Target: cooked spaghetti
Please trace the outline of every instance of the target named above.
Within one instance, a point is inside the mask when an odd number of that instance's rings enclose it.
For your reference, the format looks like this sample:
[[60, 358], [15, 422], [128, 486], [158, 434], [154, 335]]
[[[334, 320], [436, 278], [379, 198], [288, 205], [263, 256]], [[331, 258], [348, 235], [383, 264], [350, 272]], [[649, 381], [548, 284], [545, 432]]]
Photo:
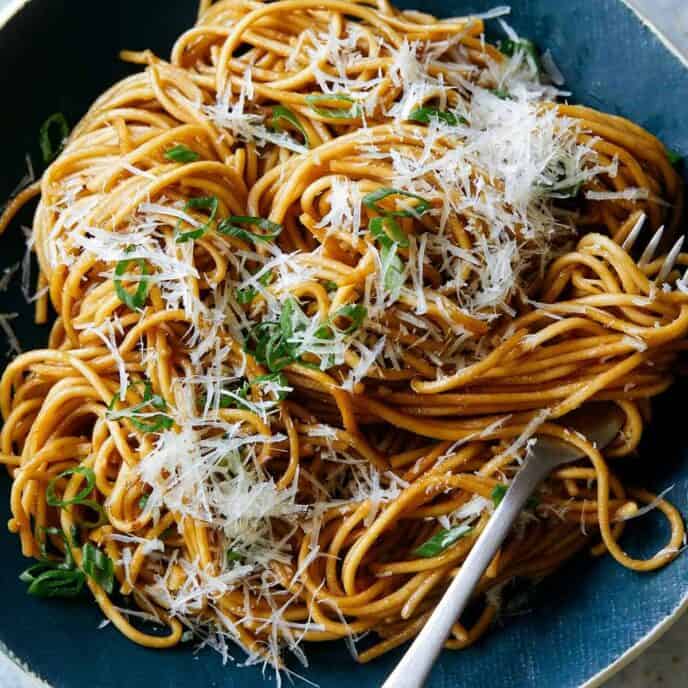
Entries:
[[[106, 617], [133, 642], [166, 649], [194, 636], [224, 652], [230, 639], [256, 660], [280, 666], [284, 649], [303, 659], [302, 642], [352, 638], [370, 630], [378, 640], [357, 655], [364, 663], [414, 637], [470, 550], [537, 435], [559, 436], [578, 446], [587, 458], [550, 475], [476, 589], [473, 614], [455, 624], [448, 648], [465, 648], [486, 632], [498, 614], [504, 586], [516, 578], [541, 579], [584, 548], [639, 572], [657, 569], [674, 559], [685, 539], [681, 516], [666, 500], [616, 478], [612, 469], [635, 451], [650, 413], [649, 400], [669, 387], [688, 332], [688, 286], [678, 269], [688, 263], [679, 240], [666, 259], [654, 242], [645, 253], [638, 248], [663, 224], [666, 238], [676, 234], [682, 214], [682, 184], [662, 143], [632, 122], [566, 102], [554, 63], [502, 22], [505, 38], [496, 48], [484, 41], [484, 17], [442, 19], [390, 6], [344, 0], [203, 1], [197, 24], [178, 39], [169, 62], [149, 52], [123, 52], [123, 59], [144, 67], [100, 96], [40, 179], [10, 202], [0, 226], [3, 230], [22, 206], [39, 194], [31, 242], [39, 263], [37, 319], [48, 319], [48, 299], [57, 314], [46, 348], [19, 355], [7, 366], [0, 387], [3, 424], [1, 455], [13, 479], [10, 528], [19, 537], [23, 554], [40, 560], [23, 574], [32, 595], [72, 596], [88, 586]], [[565, 414], [592, 400], [615, 401], [626, 416], [623, 430], [605, 453], [566, 429]], [[618, 544], [626, 521], [649, 507], [658, 507], [671, 526], [667, 545], [648, 560], [633, 559]], [[48, 158], [66, 123], [55, 115], [42, 131]], [[162, 634], [141, 623], [140, 616], [168, 627]]]

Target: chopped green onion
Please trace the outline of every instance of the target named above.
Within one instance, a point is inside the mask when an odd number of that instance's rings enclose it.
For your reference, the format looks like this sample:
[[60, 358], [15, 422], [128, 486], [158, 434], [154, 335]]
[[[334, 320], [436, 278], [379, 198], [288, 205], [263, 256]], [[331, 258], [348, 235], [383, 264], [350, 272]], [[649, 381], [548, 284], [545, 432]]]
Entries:
[[500, 504], [508, 489], [508, 485], [497, 484], [492, 491], [491, 498], [495, 507], [496, 507]]
[[314, 336], [318, 339], [325, 340], [329, 340], [334, 339], [334, 333], [330, 324], [326, 323], [319, 326], [314, 333]]
[[[386, 187], [382, 187], [365, 195], [362, 200], [363, 204], [368, 208], [374, 210], [381, 215], [396, 217], [416, 217], [422, 215], [431, 208], [431, 203], [426, 199], [416, 194], [398, 189]], [[401, 196], [415, 199], [419, 202], [413, 208], [399, 211], [389, 211], [378, 205], [378, 202], [390, 196]]]
[[219, 403], [219, 407], [224, 409], [233, 407], [241, 409], [249, 409], [248, 405], [242, 402], [248, 400], [248, 396], [250, 391], [250, 384], [245, 380], [241, 385], [232, 389], [224, 389], [220, 390]]
[[[322, 117], [332, 119], [353, 119], [359, 117], [361, 113], [360, 105], [357, 104], [353, 98], [345, 94], [311, 94], [306, 96], [306, 102], [312, 110]], [[319, 105], [322, 103], [329, 104], [334, 103], [345, 103], [348, 107], [343, 107], [335, 108]]]
[[302, 310], [295, 298], [289, 298], [283, 303], [280, 315], [280, 327], [285, 339], [291, 338], [295, 332], [308, 324], [309, 320]]
[[114, 567], [113, 562], [108, 555], [99, 549], [91, 542], [87, 542], [82, 549], [82, 567], [84, 572], [105, 590], [108, 594], [112, 594], [114, 586]]
[[[49, 481], [46, 490], [46, 501], [49, 506], [60, 508], [64, 508], [68, 506], [75, 505], [86, 507], [94, 511], [98, 514], [98, 519], [94, 521], [83, 521], [84, 525], [91, 527], [97, 527], [106, 523], [108, 520], [103, 507], [99, 502], [89, 497], [95, 486], [96, 479], [93, 470], [84, 466], [77, 466], [73, 468], [65, 470]], [[79, 491], [75, 496], [69, 499], [62, 499], [58, 498], [55, 492], [56, 483], [59, 479], [68, 477], [75, 474], [82, 475], [86, 481], [86, 486]]]
[[465, 125], [469, 122], [463, 117], [458, 117], [450, 111], [443, 111], [433, 107], [420, 107], [411, 112], [408, 120], [428, 124], [434, 119], [442, 121], [451, 126], [456, 126], [460, 123]]
[[441, 529], [434, 535], [421, 545], [414, 550], [413, 554], [418, 557], [429, 558], [437, 556], [443, 552], [460, 539], [470, 533], [472, 529], [465, 525], [461, 525], [448, 529]]
[[277, 399], [280, 401], [284, 400], [292, 389], [289, 384], [288, 380], [283, 372], [278, 372], [259, 376], [258, 376], [252, 380], [252, 384], [257, 384], [268, 383], [273, 384], [280, 389], [277, 393]]
[[329, 280], [325, 282], [324, 281], [324, 286], [327, 291], [329, 292], [338, 290], [338, 286], [336, 282]]
[[[40, 147], [45, 164], [52, 162], [63, 149], [65, 141], [69, 134], [69, 126], [63, 113], [54, 113], [43, 123], [40, 129], [39, 136]], [[56, 127], [59, 138], [55, 144], [51, 136], [51, 130]]]
[[[235, 294], [237, 302], [241, 305], [246, 305], [250, 304], [260, 291], [251, 285], [248, 286], [248, 287], [236, 290]], [[258, 282], [266, 288], [272, 280], [273, 275], [271, 270], [267, 270], [258, 278]]]
[[669, 161], [673, 166], [677, 166], [683, 161], [684, 157], [678, 152], [674, 150], [670, 149], [666, 149], [666, 154]]
[[351, 334], [360, 328], [367, 315], [367, 309], [365, 306], [358, 304], [347, 304], [339, 309], [335, 314], [335, 318], [347, 318], [350, 320], [350, 324], [344, 329], [339, 330], [345, 334]]
[[180, 163], [190, 163], [199, 160], [200, 154], [193, 150], [182, 144], [179, 144], [165, 151], [164, 156], [167, 160]]
[[[150, 274], [147, 264], [143, 258], [132, 258], [119, 261], [116, 265], [114, 283], [116, 293], [121, 302], [127, 306], [132, 310], [139, 310], [144, 306], [147, 298], [150, 286], [149, 281], [147, 276]], [[125, 274], [129, 266], [134, 261], [138, 266], [141, 274], [136, 291], [133, 294], [124, 288], [121, 277]]]
[[277, 105], [272, 108], [272, 115], [269, 121], [269, 125], [276, 131], [281, 131], [280, 122], [283, 121], [291, 125], [300, 132], [304, 139], [304, 142], [307, 147], [310, 147], [309, 139], [304, 127], [303, 126], [296, 115], [288, 108], [281, 105]]
[[162, 430], [170, 429], [174, 423], [173, 419], [168, 415], [164, 413], [158, 413], [146, 418], [136, 417], [136, 414], [140, 414], [148, 406], [152, 406], [155, 410], [162, 411], [167, 411], [167, 405], [164, 399], [159, 395], [153, 393], [150, 381], [139, 381], [129, 385], [135, 387], [140, 384], [144, 384], [144, 391], [141, 402], [133, 407], [123, 410], [115, 410], [115, 405], [118, 399], [117, 393], [111, 401], [108, 408], [107, 417], [112, 420], [120, 418], [128, 418], [133, 425], [142, 432], [159, 432]]
[[[47, 538], [39, 538], [39, 546], [42, 560], [46, 563], [63, 568], [73, 568], [74, 564], [69, 541], [65, 533], [61, 528], [53, 527], [41, 527], [40, 530], [43, 535], [58, 535], [62, 540], [64, 544], [64, 552], [59, 552], [63, 558], [63, 562], [57, 562], [50, 558], [47, 549]], [[78, 544], [78, 526], [72, 525], [72, 544]]]
[[29, 584], [27, 591], [30, 595], [43, 598], [69, 598], [76, 597], [83, 590], [85, 582], [84, 573], [78, 569], [68, 569], [58, 568], [46, 563], [38, 563], [26, 569], [19, 577], [21, 581]]
[[[505, 495], [508, 489], [508, 485], [497, 484], [492, 491], [491, 496], [495, 508], [499, 506]], [[536, 496], [532, 496], [526, 501], [526, 509], [534, 509], [539, 505], [540, 501]]]
[[237, 552], [232, 549], [228, 549], [226, 556], [228, 565], [230, 563], [240, 562], [244, 558], [241, 554]]
[[[266, 365], [271, 372], [278, 372], [296, 360], [295, 347], [288, 342], [279, 322], [269, 321], [263, 321], [251, 327], [247, 334], [245, 347], [247, 352], [253, 355], [257, 361]], [[256, 343], [254, 348], [247, 346], [250, 341]]]
[[138, 502], [138, 505], [141, 510], [145, 509], [149, 499], [149, 494], [145, 494], [140, 497], [140, 498]]
[[404, 265], [402, 260], [397, 253], [397, 243], [390, 246], [383, 245], [380, 251], [380, 255], [382, 266], [383, 283], [386, 290], [392, 293], [398, 292], [405, 280], [404, 275]]
[[389, 215], [372, 218], [369, 224], [369, 229], [374, 238], [378, 240], [383, 245], [391, 245], [391, 243], [395, 243], [401, 247], [409, 247], [409, 242], [408, 238], [395, 218]]
[[[218, 231], [223, 234], [239, 238], [249, 242], [257, 243], [269, 241], [275, 239], [282, 231], [282, 225], [263, 218], [248, 216], [230, 216], [221, 221], [218, 227]], [[257, 227], [264, 231], [261, 233], [251, 232], [240, 225], [247, 225]]]
[[[192, 209], [207, 209], [211, 211], [208, 219], [202, 226], [187, 232], [179, 232], [176, 238], [176, 243], [184, 243], [190, 240], [194, 240], [202, 237], [214, 221], [218, 210], [219, 200], [214, 196], [208, 197], [198, 197], [190, 199], [186, 202], [184, 209], [185, 212]], [[176, 227], [178, 231], [182, 223], [181, 219]]]
[[[69, 542], [63, 530], [53, 527], [42, 528], [43, 533], [47, 535], [59, 535], [65, 544], [64, 557], [62, 561], [48, 559], [45, 540], [40, 543], [42, 560], [28, 568], [19, 576], [20, 580], [29, 584], [27, 592], [34, 596], [46, 598], [66, 597], [74, 597], [80, 593], [84, 586], [85, 578], [83, 571], [76, 569]], [[78, 539], [78, 529], [73, 525], [72, 530], [74, 542]]]
[[158, 432], [169, 429], [173, 426], [174, 422], [170, 416], [162, 414], [156, 414], [156, 415], [147, 420], [133, 417], [129, 418], [136, 428], [143, 432], [149, 433]]
[[[88, 500], [88, 496], [95, 487], [96, 479], [93, 470], [84, 466], [78, 466], [61, 472], [54, 478], [49, 481], [46, 490], [46, 501], [48, 505], [61, 508], [75, 504], [82, 504]], [[76, 474], [82, 475], [86, 481], [86, 486], [72, 498], [68, 499], [59, 499], [55, 493], [56, 480]]]
[[241, 305], [246, 305], [250, 304], [257, 295], [258, 291], [253, 286], [249, 286], [242, 289], [236, 289], [235, 295], [237, 302]]
[[513, 99], [510, 93], [505, 89], [494, 88], [496, 89], [491, 89], [488, 91], [498, 98], [505, 100], [511, 100]]
[[515, 40], [510, 39], [506, 39], [498, 41], [497, 46], [500, 52], [512, 58], [518, 51], [524, 52], [530, 60], [532, 60], [534, 66], [540, 71], [541, 70], [540, 55], [536, 46], [531, 40], [520, 38]]
[[[266, 321], [258, 323], [249, 328], [245, 336], [244, 350], [254, 356], [257, 361], [264, 364], [273, 373], [278, 373], [293, 362], [306, 363], [300, 358], [299, 351], [300, 344], [293, 341], [295, 333], [304, 331], [312, 321], [301, 309], [295, 298], [289, 298], [282, 305], [279, 321]], [[334, 332], [331, 323], [321, 323], [314, 333], [316, 339], [334, 339]]]

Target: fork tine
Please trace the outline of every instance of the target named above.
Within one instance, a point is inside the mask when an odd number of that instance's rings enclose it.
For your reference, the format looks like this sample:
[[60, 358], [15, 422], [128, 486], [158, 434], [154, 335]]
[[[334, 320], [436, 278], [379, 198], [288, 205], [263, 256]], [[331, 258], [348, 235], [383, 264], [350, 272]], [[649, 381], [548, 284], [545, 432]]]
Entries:
[[646, 218], [645, 213], [642, 213], [639, 217], [636, 223], [632, 229], [627, 236], [621, 247], [629, 253], [639, 235], [644, 225]]
[[676, 263], [680, 254], [684, 241], [685, 237], [680, 237], [676, 242], [669, 253], [666, 257], [663, 265], [655, 280], [656, 285], [661, 285], [666, 279]]
[[638, 262], [638, 266], [641, 267], [651, 261], [660, 242], [664, 231], [664, 226], [661, 226], [655, 233], [651, 239]]

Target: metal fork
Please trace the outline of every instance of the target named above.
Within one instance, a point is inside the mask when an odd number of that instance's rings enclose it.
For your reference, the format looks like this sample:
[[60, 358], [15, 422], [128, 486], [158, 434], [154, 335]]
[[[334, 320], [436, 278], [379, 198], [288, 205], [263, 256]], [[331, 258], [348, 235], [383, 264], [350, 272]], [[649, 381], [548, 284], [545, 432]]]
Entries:
[[[667, 254], [661, 269], [654, 281], [656, 285], [661, 285], [669, 275], [674, 267], [679, 257], [685, 238], [684, 236], [680, 236], [675, 242], [672, 248]], [[664, 235], [665, 227], [661, 226], [653, 235], [640, 255], [638, 260], [638, 264], [641, 268], [653, 260], [662, 240]], [[639, 217], [636, 223], [622, 244], [622, 248], [630, 253], [635, 248], [635, 244], [645, 224], [646, 216], [643, 212]]]
[[[452, 582], [427, 622], [382, 688], [420, 688], [424, 683], [443, 645], [467, 604], [476, 586], [505, 539], [526, 503], [540, 483], [558, 466], [580, 459], [584, 454], [572, 445], [547, 437], [538, 437], [531, 451]], [[616, 437], [623, 424], [623, 415], [615, 404], [608, 402], [592, 402], [562, 418], [562, 424], [582, 434], [599, 447], [605, 447]]]
[[[420, 688], [424, 683], [452, 627], [460, 617], [483, 574], [501, 546], [526, 503], [540, 483], [557, 467], [582, 458], [583, 454], [572, 445], [550, 438], [538, 437], [534, 446], [452, 582], [427, 622], [382, 688]], [[559, 420], [564, 425], [582, 434], [600, 448], [607, 446], [616, 436], [623, 424], [623, 417], [617, 406], [608, 402], [592, 402]], [[643, 213], [621, 245], [628, 252], [640, 253], [637, 264], [642, 267], [654, 259], [664, 235], [664, 227], [659, 227], [642, 251], [635, 245], [647, 219]], [[666, 280], [678, 260], [684, 241], [681, 235], [667, 254], [663, 264], [653, 283], [659, 286]]]

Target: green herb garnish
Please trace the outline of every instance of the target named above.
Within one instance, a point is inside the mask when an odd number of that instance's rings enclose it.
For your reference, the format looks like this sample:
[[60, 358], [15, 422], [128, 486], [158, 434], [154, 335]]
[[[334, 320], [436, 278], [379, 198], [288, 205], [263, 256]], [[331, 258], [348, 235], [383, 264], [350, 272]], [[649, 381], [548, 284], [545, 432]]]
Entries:
[[263, 321], [252, 326], [247, 332], [244, 346], [246, 351], [254, 356], [257, 361], [263, 363], [273, 372], [278, 372], [296, 360], [295, 347], [286, 341], [280, 327], [280, 323], [273, 321]]
[[[127, 418], [139, 430], [143, 432], [158, 432], [169, 429], [173, 426], [174, 422], [170, 416], [164, 413], [154, 413], [144, 410], [148, 406], [157, 411], [163, 412], [167, 410], [167, 404], [161, 396], [153, 393], [150, 381], [146, 381], [131, 383], [134, 387], [140, 384], [144, 386], [142, 401], [134, 406], [123, 410], [114, 410], [119, 396], [115, 394], [108, 407], [107, 417], [112, 420], [120, 418]], [[147, 417], [136, 417], [142, 413], [153, 413]]]
[[228, 549], [226, 556], [228, 564], [233, 563], [239, 562], [244, 558], [241, 554], [232, 549]]
[[682, 162], [684, 158], [680, 153], [674, 150], [670, 149], [666, 149], [666, 154], [670, 164], [674, 166], [678, 166]]
[[75, 597], [83, 590], [85, 582], [84, 573], [78, 569], [66, 569], [46, 563], [37, 563], [26, 569], [19, 577], [21, 581], [29, 584], [27, 591], [30, 595], [43, 598], [68, 598]]
[[259, 291], [254, 287], [249, 285], [248, 287], [241, 289], [236, 289], [235, 295], [237, 302], [241, 305], [246, 305], [250, 304], [257, 295]]
[[114, 585], [114, 566], [112, 561], [109, 556], [99, 549], [91, 542], [87, 542], [82, 549], [82, 567], [84, 572], [105, 590], [108, 594], [112, 594]]
[[[48, 538], [44, 537], [39, 540], [39, 549], [41, 553], [41, 562], [55, 565], [59, 564], [64, 568], [73, 568], [74, 564], [69, 541], [65, 533], [61, 528], [53, 527], [41, 527], [40, 530], [43, 535], [56, 535], [60, 537], [64, 544], [64, 552], [59, 552], [59, 556], [62, 557], [61, 561], [56, 561], [49, 556], [47, 548]], [[72, 544], [78, 544], [78, 528], [72, 525]]]
[[433, 107], [421, 107], [412, 111], [409, 116], [409, 120], [421, 123], [428, 124], [433, 120], [440, 120], [450, 126], [456, 126], [460, 123], [467, 126], [468, 122], [464, 117], [458, 117], [450, 111], [443, 111]]
[[[150, 287], [148, 276], [150, 273], [147, 264], [143, 258], [130, 258], [119, 261], [116, 265], [114, 283], [116, 293], [121, 302], [127, 306], [132, 310], [139, 310], [145, 305]], [[139, 268], [140, 276], [136, 290], [134, 293], [129, 292], [122, 284], [122, 277], [126, 272], [129, 266], [134, 261]]]
[[280, 122], [286, 122], [296, 129], [303, 137], [306, 147], [310, 147], [309, 139], [305, 129], [293, 111], [286, 107], [281, 105], [277, 105], [272, 108], [272, 115], [268, 122], [269, 126], [276, 131], [282, 131], [282, 127], [280, 126]]
[[177, 226], [178, 233], [176, 239], [176, 243], [184, 243], [190, 240], [201, 238], [210, 227], [214, 221], [218, 210], [219, 202], [216, 196], [200, 197], [189, 199], [184, 206], [184, 212], [194, 209], [206, 209], [211, 211], [207, 221], [200, 227], [190, 231], [184, 232], [179, 232], [183, 220], [180, 220]]
[[[282, 225], [263, 218], [248, 216], [230, 216], [221, 221], [218, 227], [218, 231], [223, 234], [239, 238], [252, 243], [265, 242], [273, 240], [282, 232]], [[258, 228], [263, 231], [259, 233], [245, 229], [240, 225], [247, 225]]]
[[429, 558], [437, 556], [460, 539], [470, 533], [472, 529], [466, 525], [462, 525], [447, 529], [443, 528], [421, 545], [414, 550], [413, 554], [418, 557]]
[[[506, 494], [509, 486], [502, 484], [496, 484], [490, 495], [495, 508], [498, 507]], [[526, 501], [526, 509], [533, 509], [537, 507], [540, 502], [538, 498], [533, 496]]]
[[505, 89], [494, 88], [496, 89], [491, 89], [488, 91], [498, 98], [505, 100], [511, 100], [513, 99], [510, 93]]
[[[360, 105], [357, 104], [353, 98], [345, 94], [311, 94], [306, 96], [306, 101], [310, 108], [319, 115], [325, 118], [334, 119], [353, 119], [359, 117], [361, 113]], [[341, 103], [349, 107], [328, 107], [328, 105], [334, 103]], [[326, 106], [319, 105], [324, 102]]]
[[194, 162], [200, 159], [200, 154], [193, 150], [182, 144], [178, 144], [164, 152], [164, 156], [167, 160], [180, 163], [189, 163]]
[[[383, 187], [367, 194], [363, 197], [362, 202], [367, 208], [374, 210], [381, 215], [395, 217], [417, 217], [423, 214], [431, 208], [431, 203], [423, 197], [413, 193], [393, 188]], [[411, 209], [406, 209], [399, 211], [395, 210], [391, 211], [379, 206], [378, 202], [392, 196], [401, 196], [415, 199], [419, 202]]]
[[[303, 343], [297, 335], [306, 331], [313, 321], [303, 311], [295, 298], [289, 298], [282, 305], [278, 321], [264, 321], [249, 327], [245, 335], [244, 349], [273, 373], [278, 373], [290, 364], [297, 362], [303, 365], [309, 365], [308, 361], [304, 361], [301, 354], [309, 352], [303, 350]], [[350, 322], [344, 330], [337, 328], [329, 321], [320, 323], [314, 328], [312, 335], [315, 340], [333, 340], [337, 333], [346, 334], [359, 327], [367, 313], [363, 307], [351, 303], [336, 311], [335, 318], [340, 316], [348, 318]], [[329, 366], [334, 365], [329, 356], [323, 360]]]
[[[60, 113], [54, 113], [41, 125], [39, 135], [40, 148], [45, 164], [49, 164], [57, 157], [64, 147], [64, 143], [69, 134], [70, 129], [64, 114]], [[58, 140], [54, 141], [51, 135], [57, 129]]]
[[[266, 365], [271, 372], [279, 372], [285, 367], [298, 360], [298, 345], [290, 341], [295, 332], [304, 330], [308, 325], [309, 321], [294, 298], [289, 298], [283, 303], [279, 321], [263, 321], [251, 327], [247, 334], [246, 341], [246, 350], [254, 356], [256, 360]], [[253, 349], [248, 346], [249, 342], [255, 343]]]
[[391, 246], [383, 245], [380, 251], [380, 256], [382, 267], [383, 282], [386, 290], [393, 293], [400, 289], [405, 280], [404, 275], [404, 264], [397, 252], [397, 244], [392, 244]]
[[351, 334], [360, 328], [367, 315], [367, 309], [365, 306], [358, 304], [347, 304], [339, 309], [335, 314], [335, 318], [345, 318], [350, 321], [348, 326], [344, 329], [338, 328], [340, 332], [347, 334]]
[[259, 384], [268, 383], [273, 385], [279, 389], [276, 392], [278, 401], [284, 400], [292, 389], [289, 384], [288, 380], [283, 372], [278, 372], [259, 376], [258, 376], [252, 380], [251, 384]]
[[508, 485], [497, 484], [492, 491], [491, 495], [490, 495], [494, 505], [496, 507], [500, 504], [508, 489]]
[[[76, 466], [76, 467], [65, 470], [49, 481], [46, 490], [46, 501], [49, 506], [63, 508], [73, 505], [77, 505], [89, 508], [98, 513], [99, 516], [96, 522], [84, 522], [91, 527], [97, 527], [107, 522], [107, 518], [102, 505], [95, 500], [88, 497], [94, 489], [96, 481], [95, 475], [92, 469], [84, 466]], [[58, 498], [55, 491], [57, 480], [69, 477], [75, 474], [81, 475], [85, 478], [86, 484], [74, 497], [68, 499]]]
[[83, 571], [76, 568], [67, 537], [61, 529], [51, 527], [42, 529], [46, 535], [60, 535], [65, 545], [63, 560], [50, 559], [47, 554], [45, 541], [41, 543], [41, 560], [21, 573], [19, 577], [21, 581], [29, 584], [27, 591], [30, 595], [43, 598], [71, 598], [77, 596], [83, 590], [85, 583], [85, 576]]
[[[260, 291], [251, 285], [248, 286], [248, 287], [236, 290], [235, 295], [237, 302], [241, 305], [246, 305], [250, 304]], [[267, 287], [272, 280], [273, 275], [272, 270], [268, 270], [258, 277], [258, 281], [262, 286]]]
[[497, 46], [500, 52], [512, 58], [519, 51], [524, 52], [532, 62], [535, 68], [539, 71], [541, 70], [540, 56], [539, 51], [534, 43], [527, 39], [520, 38], [515, 40], [511, 39], [506, 39], [498, 41]]
[[378, 240], [383, 246], [391, 243], [395, 243], [401, 247], [409, 247], [409, 242], [408, 238], [395, 218], [389, 215], [375, 217], [371, 219], [369, 225], [369, 229], [374, 238]]

